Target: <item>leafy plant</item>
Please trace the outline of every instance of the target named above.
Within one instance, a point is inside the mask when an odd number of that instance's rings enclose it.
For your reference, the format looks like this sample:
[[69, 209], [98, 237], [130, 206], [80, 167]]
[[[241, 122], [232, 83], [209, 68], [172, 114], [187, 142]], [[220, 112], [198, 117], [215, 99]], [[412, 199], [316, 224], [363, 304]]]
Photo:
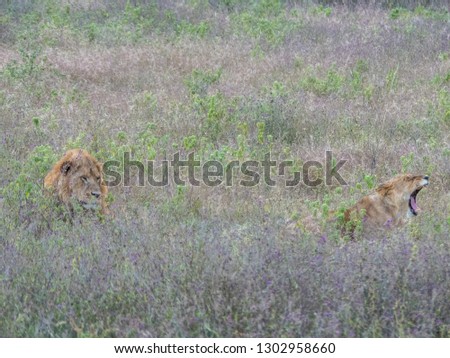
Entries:
[[312, 13], [316, 15], [323, 15], [327, 17], [329, 17], [330, 16], [332, 12], [332, 8], [321, 4], [320, 5], [312, 8]]
[[374, 189], [376, 185], [375, 177], [376, 176], [367, 174], [368, 175], [364, 175], [363, 179], [366, 184], [367, 188], [370, 190]]
[[208, 89], [212, 84], [217, 83], [220, 79], [222, 74], [222, 70], [218, 69], [215, 71], [204, 71], [197, 69], [192, 72], [192, 74], [185, 80], [185, 84], [188, 89], [190, 94], [193, 96], [205, 97], [207, 95]]
[[333, 66], [327, 70], [326, 76], [322, 78], [310, 75], [300, 81], [300, 86], [304, 89], [312, 92], [320, 96], [324, 96], [333, 93], [337, 92], [342, 86], [344, 82], [344, 77], [339, 74]]
[[405, 9], [400, 7], [394, 7], [390, 12], [389, 16], [390, 18], [395, 20], [408, 13], [408, 10]]
[[414, 154], [415, 153], [411, 152], [409, 154], [401, 156], [400, 158], [402, 167], [402, 173], [406, 173], [410, 171], [413, 163], [414, 158]]
[[290, 16], [284, 11], [282, 9], [280, 1], [263, 1], [254, 3], [257, 5], [249, 10], [236, 14], [232, 18], [233, 24], [237, 31], [252, 37], [258, 40], [262, 39], [272, 46], [278, 46], [286, 39], [289, 34], [302, 27], [301, 21], [294, 15]]
[[193, 149], [197, 146], [198, 142], [198, 140], [196, 136], [194, 135], [190, 135], [192, 136], [184, 137], [183, 140], [183, 144], [184, 148], [188, 151]]
[[206, 118], [203, 126], [206, 136], [212, 140], [213, 142], [217, 141], [223, 130], [225, 123], [227, 120], [227, 111], [224, 99], [222, 95], [218, 94], [216, 95], [208, 96], [203, 103], [203, 106], [206, 113]]
[[399, 67], [398, 66], [394, 69], [390, 69], [386, 77], [386, 88], [388, 92], [388, 93], [392, 91], [397, 87], [398, 79], [398, 71]]
[[43, 61], [40, 57], [42, 50], [39, 45], [34, 45], [32, 46], [21, 46], [19, 49], [19, 53], [21, 57], [21, 61], [12, 60], [12, 61], [8, 63], [2, 71], [2, 73], [9, 77], [13, 79], [24, 79], [30, 77], [35, 77], [41, 73], [44, 68], [43, 65]]
[[43, 192], [42, 185], [43, 179], [56, 160], [56, 156], [51, 147], [47, 145], [35, 147], [29, 155], [26, 161], [21, 167], [21, 171], [18, 176], [14, 179], [6, 186], [1, 191], [3, 197], [5, 198], [11, 209], [19, 210], [22, 207], [27, 204], [35, 204], [42, 202]]
[[364, 75], [368, 70], [368, 65], [366, 61], [360, 59], [356, 63], [354, 67], [351, 71], [351, 87], [354, 92], [359, 92], [364, 91], [365, 88], [364, 83]]
[[179, 36], [188, 35], [193, 37], [197, 37], [201, 39], [205, 38], [209, 31], [209, 25], [207, 21], [201, 21], [201, 22], [197, 24], [193, 24], [185, 20], [181, 20], [183, 21], [178, 22], [175, 28], [175, 33]]

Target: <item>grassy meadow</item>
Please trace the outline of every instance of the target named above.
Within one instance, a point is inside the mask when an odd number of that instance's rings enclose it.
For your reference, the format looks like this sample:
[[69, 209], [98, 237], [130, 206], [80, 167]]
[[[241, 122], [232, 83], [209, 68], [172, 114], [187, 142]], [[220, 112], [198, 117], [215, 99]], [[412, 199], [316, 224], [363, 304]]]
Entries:
[[[162, 1], [93, 1], [19, 0], [0, 3], [0, 337], [450, 337], [450, 17], [446, 1], [350, 1], [346, 2], [210, 0]], [[185, 158], [191, 151], [201, 161], [262, 160], [267, 152], [275, 160], [292, 160], [296, 171], [308, 160], [324, 162], [326, 151], [332, 151], [335, 160], [347, 160], [340, 173], [348, 185], [276, 186], [178, 186], [172, 182], [163, 187], [118, 185], [109, 189], [108, 202], [113, 215], [102, 219], [81, 210], [70, 221], [63, 207], [43, 192], [43, 177], [65, 150], [83, 147], [101, 161], [122, 160], [124, 153], [132, 153], [133, 160], [164, 160], [179, 152]], [[422, 212], [406, 228], [367, 234], [350, 241], [325, 220], [331, 211], [342, 210], [397, 173], [429, 174], [431, 185], [417, 196]]]

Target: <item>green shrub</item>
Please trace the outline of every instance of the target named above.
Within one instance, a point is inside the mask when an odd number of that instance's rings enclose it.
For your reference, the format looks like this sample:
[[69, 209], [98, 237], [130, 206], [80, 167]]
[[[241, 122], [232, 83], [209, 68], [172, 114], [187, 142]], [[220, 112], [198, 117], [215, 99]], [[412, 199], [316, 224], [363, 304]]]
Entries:
[[301, 20], [294, 14], [288, 14], [282, 7], [280, 1], [262, 1], [260, 2], [255, 2], [255, 6], [245, 11], [232, 15], [232, 21], [233, 27], [237, 32], [251, 37], [257, 40], [261, 39], [272, 46], [277, 46], [283, 43], [288, 36], [303, 26]]
[[192, 72], [192, 74], [187, 78], [186, 78], [184, 82], [189, 91], [192, 96], [197, 96], [204, 97], [207, 95], [208, 89], [210, 86], [216, 83], [220, 80], [222, 73], [221, 69], [214, 71], [204, 71], [197, 69]]
[[318, 77], [314, 75], [310, 75], [300, 81], [300, 86], [304, 89], [312, 92], [319, 96], [325, 96], [339, 91], [343, 85], [344, 81], [344, 77], [337, 72], [334, 66], [327, 70], [325, 77]]

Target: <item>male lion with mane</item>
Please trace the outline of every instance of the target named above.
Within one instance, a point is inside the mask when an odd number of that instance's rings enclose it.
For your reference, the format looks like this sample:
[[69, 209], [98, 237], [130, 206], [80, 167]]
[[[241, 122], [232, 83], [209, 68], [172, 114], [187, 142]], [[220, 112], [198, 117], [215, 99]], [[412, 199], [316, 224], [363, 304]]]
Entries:
[[54, 166], [46, 176], [44, 180], [44, 187], [52, 192], [56, 192], [60, 201], [72, 208], [71, 201], [76, 200], [84, 209], [99, 210], [103, 214], [109, 213], [105, 201], [108, 190], [103, 181], [102, 172], [102, 165], [84, 149], [74, 149], [68, 151]]
[[417, 204], [417, 194], [425, 187], [429, 185], [429, 177], [421, 175], [402, 174], [397, 176], [382, 184], [376, 189], [374, 193], [361, 198], [356, 204], [344, 212], [344, 221], [347, 228], [352, 228], [352, 223], [355, 217], [362, 219], [363, 225], [371, 227], [399, 227], [405, 224], [411, 218], [418, 215], [421, 210]]

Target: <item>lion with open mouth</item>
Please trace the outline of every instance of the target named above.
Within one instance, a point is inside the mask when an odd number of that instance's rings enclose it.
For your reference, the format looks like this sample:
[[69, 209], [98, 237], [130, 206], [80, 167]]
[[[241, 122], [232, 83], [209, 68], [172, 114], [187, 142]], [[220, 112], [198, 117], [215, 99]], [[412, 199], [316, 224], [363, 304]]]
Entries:
[[374, 193], [361, 198], [355, 205], [345, 211], [344, 218], [347, 228], [352, 227], [351, 223], [357, 218], [362, 220], [364, 226], [375, 227], [399, 227], [407, 223], [409, 219], [418, 215], [421, 210], [417, 203], [417, 196], [420, 191], [429, 184], [429, 177], [425, 175], [419, 175], [403, 174], [397, 176], [382, 184], [376, 189]]

